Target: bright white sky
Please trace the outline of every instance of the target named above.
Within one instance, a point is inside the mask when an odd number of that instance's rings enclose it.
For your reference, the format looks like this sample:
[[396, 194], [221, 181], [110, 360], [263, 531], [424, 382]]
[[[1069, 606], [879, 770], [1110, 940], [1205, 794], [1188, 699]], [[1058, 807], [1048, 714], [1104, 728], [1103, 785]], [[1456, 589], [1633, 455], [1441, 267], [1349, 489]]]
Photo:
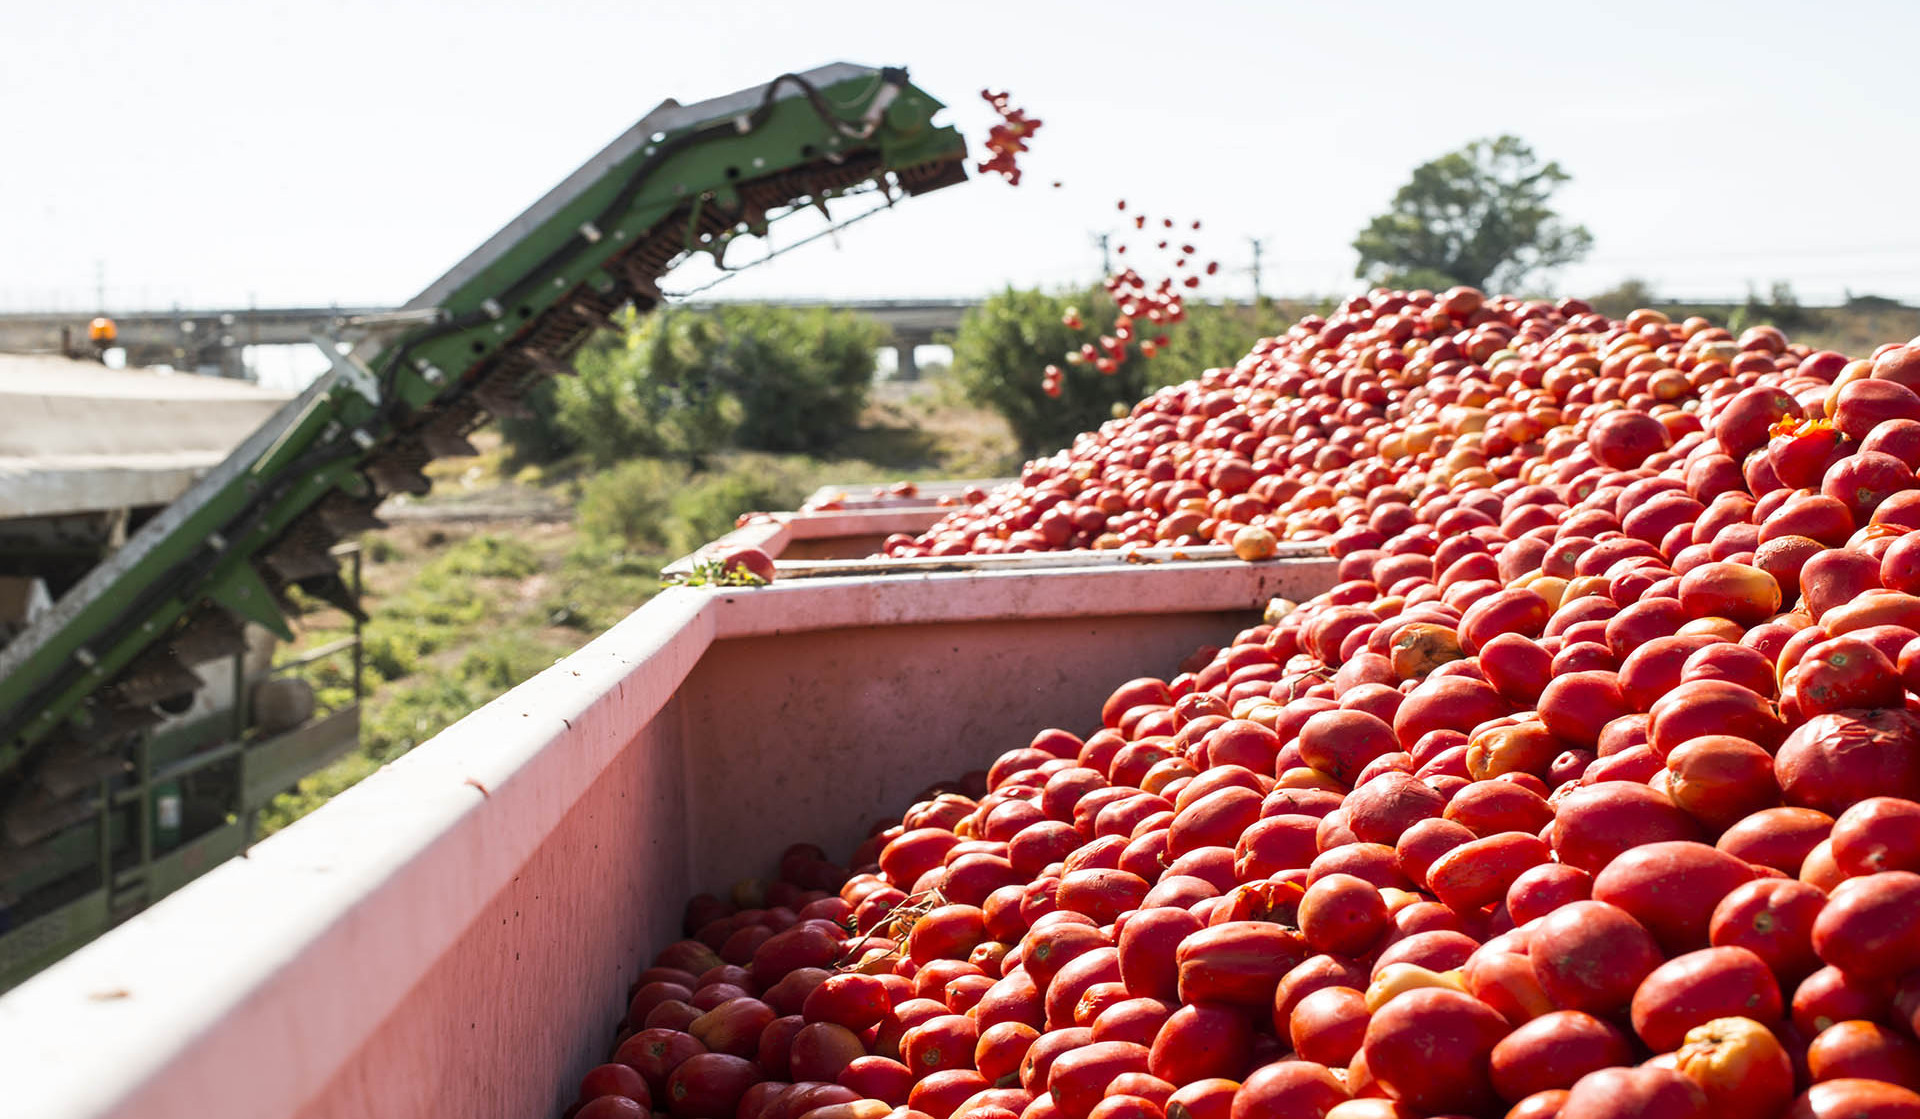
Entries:
[[0, 0], [0, 308], [92, 308], [99, 262], [112, 306], [383, 303], [407, 299], [665, 96], [690, 103], [833, 60], [906, 65], [978, 147], [989, 117], [978, 90], [1003, 87], [1045, 122], [1022, 189], [983, 179], [930, 196], [731, 282], [715, 296], [972, 296], [1006, 283], [1058, 285], [1097, 277], [1091, 231], [1118, 228], [1113, 199], [1206, 221], [1207, 250], [1224, 262], [1213, 295], [1245, 295], [1248, 236], [1265, 238], [1268, 292], [1315, 295], [1353, 290], [1351, 238], [1419, 162], [1480, 136], [1513, 131], [1573, 173], [1561, 209], [1595, 234], [1593, 259], [1556, 277], [1560, 292], [1594, 292], [1636, 274], [1667, 296], [1730, 297], [1786, 279], [1808, 303], [1868, 292], [1920, 301], [1920, 231], [1914, 218], [1920, 139], [1910, 63], [1920, 4], [1779, 2], [1450, 5], [1432, 3], [1018, 2], [839, 4], [715, 0], [533, 3], [526, 0], [98, 0], [85, 4]]

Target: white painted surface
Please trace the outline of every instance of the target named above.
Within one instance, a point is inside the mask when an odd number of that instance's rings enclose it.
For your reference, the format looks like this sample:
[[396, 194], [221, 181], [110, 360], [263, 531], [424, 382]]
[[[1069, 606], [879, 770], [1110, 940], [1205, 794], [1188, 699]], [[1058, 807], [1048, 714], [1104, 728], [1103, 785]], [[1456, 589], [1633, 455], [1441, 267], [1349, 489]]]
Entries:
[[242, 381], [194, 375], [110, 369], [95, 363], [48, 356], [0, 355], [0, 517], [33, 517], [163, 504], [175, 499], [272, 415], [290, 396]]

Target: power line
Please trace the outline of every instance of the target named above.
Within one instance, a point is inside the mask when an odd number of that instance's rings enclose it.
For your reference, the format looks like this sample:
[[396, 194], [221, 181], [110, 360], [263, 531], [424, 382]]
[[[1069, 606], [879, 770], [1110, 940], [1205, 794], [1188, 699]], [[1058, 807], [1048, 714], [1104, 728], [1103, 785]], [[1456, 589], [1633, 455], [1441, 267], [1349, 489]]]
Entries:
[[1101, 275], [1103, 279], [1113, 274], [1110, 246], [1111, 235], [1105, 231], [1091, 235], [1093, 244], [1097, 246], [1101, 254]]

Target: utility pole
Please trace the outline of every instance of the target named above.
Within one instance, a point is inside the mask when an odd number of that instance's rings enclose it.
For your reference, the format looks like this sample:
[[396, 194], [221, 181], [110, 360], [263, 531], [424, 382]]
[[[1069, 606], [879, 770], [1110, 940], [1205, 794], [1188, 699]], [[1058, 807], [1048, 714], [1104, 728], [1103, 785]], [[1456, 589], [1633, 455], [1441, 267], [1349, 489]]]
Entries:
[[103, 315], [106, 311], [105, 280], [105, 264], [103, 259], [95, 259], [96, 312]]
[[1262, 296], [1262, 257], [1264, 245], [1262, 239], [1252, 236], [1249, 240], [1252, 251], [1252, 265], [1250, 270], [1252, 281], [1254, 302], [1258, 304]]
[[1105, 232], [1091, 235], [1092, 243], [1099, 248], [1102, 260], [1101, 275], [1103, 280], [1113, 274], [1112, 261], [1110, 247], [1110, 234]]

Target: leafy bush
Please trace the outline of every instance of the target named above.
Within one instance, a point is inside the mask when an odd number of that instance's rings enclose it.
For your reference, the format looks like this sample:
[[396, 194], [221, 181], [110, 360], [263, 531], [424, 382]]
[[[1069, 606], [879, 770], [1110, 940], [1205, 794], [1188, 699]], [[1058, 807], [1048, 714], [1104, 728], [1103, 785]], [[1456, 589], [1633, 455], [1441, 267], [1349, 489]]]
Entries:
[[731, 464], [725, 469], [698, 476], [672, 498], [673, 516], [669, 526], [669, 551], [683, 554], [732, 530], [741, 513], [796, 508], [813, 488], [806, 485], [797, 472], [777, 468], [769, 472], [750, 465]]
[[[1113, 303], [1101, 290], [1056, 294], [1008, 288], [967, 313], [954, 339], [954, 374], [969, 402], [1001, 413], [1028, 455], [1046, 453], [1067, 444], [1077, 433], [1095, 428], [1155, 388], [1186, 380], [1207, 368], [1233, 365], [1260, 338], [1284, 330], [1290, 319], [1269, 301], [1252, 306], [1188, 304], [1184, 322], [1154, 329], [1167, 340], [1155, 358], [1145, 358], [1135, 348], [1113, 374], [1103, 374], [1091, 365], [1065, 363], [1063, 355], [1098, 340], [1114, 319]], [[1063, 369], [1061, 396], [1049, 398], [1042, 389], [1042, 373], [1050, 363]], [[1062, 322], [1069, 308], [1077, 308], [1085, 325], [1077, 331]]]
[[403, 626], [389, 625], [384, 618], [370, 621], [362, 635], [362, 645], [365, 667], [375, 674], [376, 682], [398, 679], [414, 672], [424, 651], [419, 640]]
[[1744, 307], [1744, 326], [1771, 324], [1796, 335], [1825, 325], [1825, 316], [1822, 312], [1802, 306], [1789, 283], [1777, 280], [1770, 286], [1768, 298], [1762, 299], [1756, 290], [1751, 287]]
[[[1008, 287], [967, 312], [953, 340], [953, 374], [970, 402], [997, 412], [1008, 422], [1025, 455], [1041, 454], [1065, 445], [1074, 435], [1113, 418], [1115, 406], [1129, 406], [1147, 390], [1148, 363], [1132, 357], [1111, 374], [1102, 374], [1090, 364], [1068, 364], [1063, 356], [1087, 343], [1098, 345], [1101, 324], [1113, 321], [1113, 305], [1103, 292], [1088, 291], [1054, 294]], [[1061, 396], [1052, 399], [1042, 389], [1043, 370], [1051, 363], [1062, 368]], [[1077, 331], [1062, 322], [1069, 308], [1077, 308], [1085, 325]]]
[[473, 577], [525, 578], [539, 571], [539, 562], [532, 549], [519, 539], [477, 533], [449, 547], [430, 564], [428, 569], [435, 577], [444, 578], [450, 576]]
[[1612, 288], [1594, 295], [1586, 301], [1597, 311], [1613, 319], [1623, 319], [1635, 309], [1656, 307], [1657, 297], [1650, 284], [1638, 277], [1628, 277]]
[[495, 635], [471, 649], [461, 658], [454, 671], [454, 677], [475, 694], [497, 695], [553, 664], [555, 651], [527, 642], [516, 635]]
[[673, 499], [673, 518], [670, 528], [670, 551], [684, 553], [731, 530], [741, 513], [797, 508], [815, 490], [827, 483], [872, 480], [876, 474], [863, 463], [824, 463], [801, 456], [742, 454], [730, 456], [719, 469], [695, 476]]
[[576, 507], [577, 524], [588, 536], [618, 540], [635, 548], [662, 549], [667, 545], [666, 521], [671, 517], [674, 493], [687, 482], [689, 472], [684, 465], [648, 458], [629, 460], [584, 480]]
[[801, 456], [731, 453], [713, 461], [709, 470], [693, 471], [679, 463], [655, 459], [635, 459], [596, 474], [583, 482], [577, 508], [577, 522], [588, 537], [618, 542], [627, 547], [683, 554], [731, 530], [741, 513], [795, 508], [824, 483], [875, 480], [880, 476], [867, 464], [854, 462], [826, 463]]
[[582, 536], [569, 551], [548, 584], [548, 592], [540, 601], [540, 610], [547, 624], [588, 633], [599, 633], [633, 611], [660, 589], [659, 574], [669, 557], [662, 554], [627, 551], [622, 541]]
[[1307, 309], [1282, 309], [1269, 299], [1253, 304], [1189, 304], [1185, 320], [1167, 331], [1168, 342], [1154, 360], [1152, 387], [1187, 380], [1210, 368], [1234, 366], [1261, 338], [1281, 334]]
[[744, 304], [697, 311], [670, 309], [637, 319], [629, 314], [618, 331], [601, 333], [575, 356], [578, 376], [547, 381], [530, 399], [534, 416], [502, 425], [520, 461], [546, 461], [578, 451], [600, 466], [639, 456], [681, 458], [697, 466], [724, 448], [816, 453], [829, 449], [856, 425], [872, 381], [876, 349], [886, 341], [884, 327], [856, 314], [822, 308], [800, 309]]
[[817, 308], [802, 310], [746, 305], [716, 313], [732, 345], [722, 355], [731, 367], [724, 379], [744, 411], [735, 439], [741, 448], [783, 453], [822, 454], [855, 427], [866, 403], [873, 378], [876, 350], [887, 341], [887, 332], [878, 323], [853, 313]]

